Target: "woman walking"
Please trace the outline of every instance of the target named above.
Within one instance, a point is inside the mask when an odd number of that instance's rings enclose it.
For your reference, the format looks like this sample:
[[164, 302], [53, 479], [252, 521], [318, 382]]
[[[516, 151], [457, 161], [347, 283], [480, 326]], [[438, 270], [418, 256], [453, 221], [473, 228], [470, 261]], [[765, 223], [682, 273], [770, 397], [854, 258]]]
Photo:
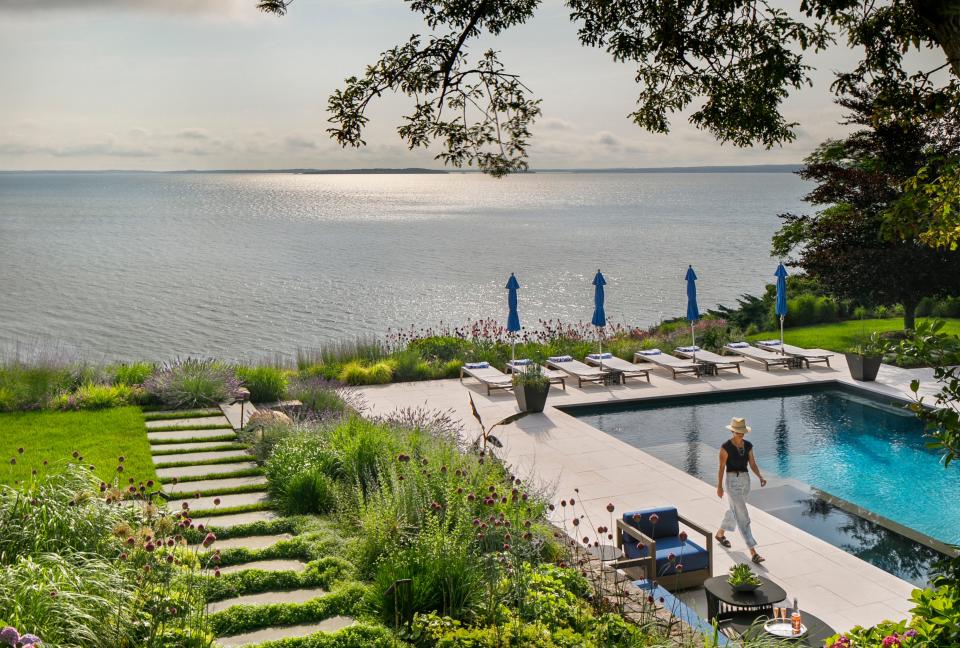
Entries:
[[723, 444], [720, 450], [717, 489], [718, 497], [722, 498], [724, 494], [724, 473], [726, 473], [726, 488], [729, 504], [729, 508], [724, 516], [721, 527], [715, 534], [715, 539], [721, 545], [728, 548], [732, 545], [725, 535], [725, 531], [733, 531], [739, 529], [750, 551], [754, 563], [760, 564], [764, 559], [755, 549], [757, 543], [751, 532], [751, 523], [746, 504], [746, 498], [750, 491], [751, 484], [748, 468], [756, 474], [763, 488], [767, 483], [760, 472], [752, 451], [752, 444], [743, 437], [752, 430], [746, 424], [744, 418], [733, 418], [727, 428], [733, 436]]

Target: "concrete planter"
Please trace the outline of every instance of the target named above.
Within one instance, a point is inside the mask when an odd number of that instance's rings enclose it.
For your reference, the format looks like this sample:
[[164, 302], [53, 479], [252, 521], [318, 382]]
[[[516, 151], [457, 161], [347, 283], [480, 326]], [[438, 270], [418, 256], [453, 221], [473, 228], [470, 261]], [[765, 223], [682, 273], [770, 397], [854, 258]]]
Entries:
[[521, 411], [536, 413], [543, 412], [549, 389], [549, 383], [545, 386], [515, 386], [514, 391], [518, 405]]
[[845, 353], [846, 359], [850, 372], [852, 378], [859, 381], [874, 381], [879, 371], [882, 360], [882, 356], [867, 356], [854, 353]]

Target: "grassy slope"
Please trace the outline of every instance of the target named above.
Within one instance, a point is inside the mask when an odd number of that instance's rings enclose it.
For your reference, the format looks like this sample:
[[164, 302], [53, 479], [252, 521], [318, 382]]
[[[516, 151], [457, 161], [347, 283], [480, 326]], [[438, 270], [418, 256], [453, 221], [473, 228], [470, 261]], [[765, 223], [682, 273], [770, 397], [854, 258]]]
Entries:
[[[142, 414], [136, 406], [96, 411], [72, 412], [35, 412], [0, 414], [0, 484], [29, 478], [34, 467], [40, 472], [72, 458], [72, 451], [78, 451], [83, 458], [83, 463], [95, 465], [95, 474], [105, 480], [112, 481], [120, 454], [125, 457], [123, 477], [134, 477], [138, 480], [155, 479], [156, 475], [152, 462]], [[15, 456], [18, 462], [14, 467], [9, 461]], [[16, 453], [21, 446], [25, 451], [23, 455]], [[48, 459], [50, 466], [45, 467], [41, 464]]]
[[[839, 352], [843, 352], [874, 331], [900, 331], [903, 326], [903, 318], [853, 320], [843, 322], [785, 329], [785, 342], [807, 348], [820, 348]], [[960, 334], [960, 319], [945, 319], [944, 333]], [[750, 336], [748, 340], [753, 341], [779, 338], [779, 331], [769, 331]]]

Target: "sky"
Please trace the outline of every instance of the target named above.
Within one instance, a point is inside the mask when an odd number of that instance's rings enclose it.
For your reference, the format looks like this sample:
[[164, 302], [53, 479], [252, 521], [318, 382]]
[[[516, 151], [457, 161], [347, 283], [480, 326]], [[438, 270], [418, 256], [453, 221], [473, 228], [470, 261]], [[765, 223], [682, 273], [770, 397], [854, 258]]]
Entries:
[[[384, 50], [426, 28], [402, 0], [296, 0], [284, 18], [258, 13], [254, 0], [0, 0], [0, 170], [356, 168], [422, 166], [440, 169], [434, 150], [409, 151], [395, 131], [410, 100], [386, 95], [369, 113], [371, 120], [362, 149], [342, 149], [326, 135], [326, 100], [347, 76], [358, 74]], [[788, 119], [799, 122], [796, 142], [769, 150], [722, 145], [687, 123], [685, 115], [674, 115], [670, 135], [647, 134], [628, 119], [638, 91], [629, 65], [615, 63], [603, 51], [581, 47], [561, 0], [545, 0], [532, 21], [482, 45], [492, 46], [542, 101], [543, 115], [534, 127], [530, 158], [532, 168], [587, 168], [799, 163], [820, 141], [845, 133], [828, 88], [834, 71], [851, 67], [857, 55], [840, 47], [812, 58], [814, 87], [793, 94], [784, 106]], [[931, 51], [918, 59], [940, 64], [943, 55]]]

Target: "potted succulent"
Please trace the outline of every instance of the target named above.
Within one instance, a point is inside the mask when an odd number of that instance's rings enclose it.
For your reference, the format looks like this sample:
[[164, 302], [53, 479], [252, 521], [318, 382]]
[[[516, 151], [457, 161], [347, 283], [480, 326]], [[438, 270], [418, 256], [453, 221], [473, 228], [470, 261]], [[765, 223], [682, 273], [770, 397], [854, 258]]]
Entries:
[[884, 354], [888, 352], [890, 348], [889, 342], [882, 338], [878, 332], [874, 332], [867, 340], [850, 348], [845, 354], [848, 367], [852, 378], [859, 381], [874, 381], [878, 373]]
[[728, 582], [735, 591], [746, 592], [755, 590], [761, 585], [761, 581], [752, 571], [749, 565], [745, 564], [738, 564], [730, 568], [730, 574], [728, 578]]
[[537, 413], [543, 411], [550, 386], [549, 378], [543, 372], [538, 364], [530, 364], [522, 371], [514, 373], [513, 380], [513, 390], [520, 410], [524, 412]]

